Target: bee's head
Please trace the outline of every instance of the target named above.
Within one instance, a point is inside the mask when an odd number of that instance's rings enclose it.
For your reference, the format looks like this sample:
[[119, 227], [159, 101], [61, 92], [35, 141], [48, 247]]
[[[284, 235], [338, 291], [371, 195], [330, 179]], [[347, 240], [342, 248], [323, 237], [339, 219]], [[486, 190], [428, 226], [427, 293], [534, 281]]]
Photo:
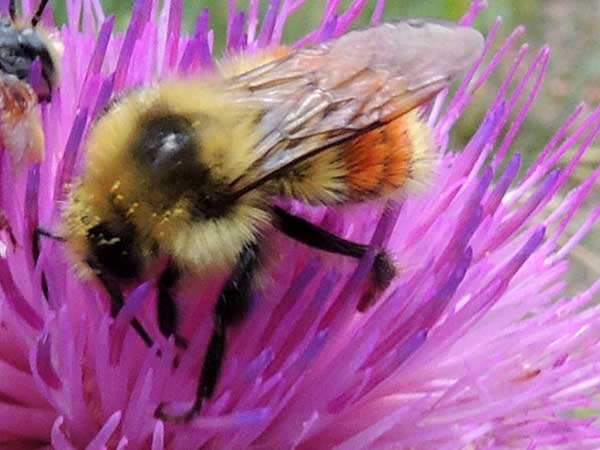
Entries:
[[85, 262], [92, 268], [119, 280], [130, 280], [138, 278], [143, 272], [143, 263], [138, 247], [135, 243], [136, 237], [133, 225], [126, 221], [115, 221], [111, 222], [102, 222], [90, 228], [87, 232], [88, 257]]
[[78, 180], [72, 185], [63, 215], [63, 221], [61, 225], [61, 232], [78, 268], [82, 276], [87, 277], [93, 275], [95, 271], [119, 281], [135, 280], [143, 275], [149, 263], [148, 258], [153, 247], [144, 246], [144, 237], [135, 221], [133, 220], [130, 197], [124, 198], [118, 175], [114, 171], [112, 175], [106, 174], [104, 179]]
[[53, 89], [57, 84], [59, 72], [56, 51], [50, 39], [39, 30], [31, 26], [19, 29], [8, 19], [1, 19], [0, 24], [0, 71], [13, 75], [22, 80], [29, 81], [30, 74], [34, 60], [39, 59], [41, 66], [41, 80], [33, 87], [40, 101], [46, 101], [50, 99]]

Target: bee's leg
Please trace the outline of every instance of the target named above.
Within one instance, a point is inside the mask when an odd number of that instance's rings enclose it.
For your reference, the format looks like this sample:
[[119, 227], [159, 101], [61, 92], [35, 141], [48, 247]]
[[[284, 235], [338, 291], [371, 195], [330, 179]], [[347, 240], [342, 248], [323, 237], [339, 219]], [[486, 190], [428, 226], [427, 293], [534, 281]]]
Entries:
[[[110, 297], [111, 301], [111, 309], [110, 313], [112, 318], [116, 317], [124, 305], [124, 301], [123, 296], [118, 286], [109, 278], [103, 275], [101, 271], [94, 268], [93, 264], [87, 261], [91, 268], [96, 271], [96, 276], [106, 290]], [[148, 347], [153, 346], [153, 341], [141, 323], [134, 317], [131, 321], [131, 325]]]
[[49, 238], [55, 240], [63, 242], [66, 240], [63, 236], [57, 235], [46, 229], [39, 226], [35, 228], [34, 233], [34, 237], [39, 241], [39, 236], [44, 236]]
[[16, 20], [16, 0], [10, 0], [9, 3], [8, 10], [9, 8], [9, 16], [12, 22], [14, 23]]
[[[348, 256], [359, 259], [363, 257], [371, 247], [365, 244], [358, 243], [341, 238], [299, 217], [293, 215], [279, 207], [274, 206], [275, 219], [274, 224], [281, 232], [292, 238], [309, 246], [332, 253]], [[357, 307], [360, 312], [371, 306], [378, 292], [385, 290], [396, 275], [396, 268], [390, 256], [382, 249], [375, 249], [377, 251], [371, 272], [370, 285], [363, 295]]]
[[42, 0], [39, 5], [37, 10], [31, 20], [31, 27], [35, 27], [40, 20], [43, 13], [47, 5], [48, 1], [49, 0]]
[[179, 321], [179, 316], [176, 303], [171, 293], [171, 291], [178, 281], [180, 277], [180, 272], [174, 265], [168, 265], [158, 279], [157, 317], [160, 331], [166, 337], [173, 335], [175, 336], [175, 344], [180, 348], [187, 348], [188, 344], [187, 340], [176, 333]]
[[[118, 286], [107, 277], [103, 275], [101, 271], [93, 262], [88, 260], [87, 263], [93, 271], [95, 270], [97, 277], [109, 295], [111, 300], [111, 316], [116, 317], [124, 304], [123, 296]], [[34, 261], [38, 260], [40, 249], [40, 236], [44, 236], [59, 241], [64, 242], [65, 238], [61, 236], [52, 233], [52, 232], [40, 227], [35, 227], [33, 234], [32, 250]], [[131, 320], [131, 324], [147, 346], [151, 347], [153, 343], [152, 339], [139, 321], [135, 318]], [[47, 299], [48, 297], [48, 288], [44, 273], [42, 275], [42, 289]]]
[[186, 412], [180, 415], [171, 415], [164, 412], [164, 404], [159, 405], [155, 414], [158, 418], [170, 421], [179, 422], [187, 422], [195, 417], [200, 411], [203, 401], [212, 397], [214, 393], [221, 369], [226, 349], [227, 328], [240, 322], [246, 315], [249, 309], [252, 282], [258, 265], [258, 245], [250, 244], [243, 249], [235, 268], [223, 288], [213, 310], [213, 332], [205, 356], [193, 406]]
[[[32, 254], [34, 262], [36, 265], [38, 260], [40, 252], [40, 237], [43, 236], [57, 241], [64, 242], [65, 238], [61, 236], [54, 234], [48, 230], [40, 227], [36, 227], [33, 232], [32, 241]], [[41, 284], [42, 292], [44, 296], [48, 301], [49, 298], [49, 292], [46, 277], [44, 271], [41, 274]]]

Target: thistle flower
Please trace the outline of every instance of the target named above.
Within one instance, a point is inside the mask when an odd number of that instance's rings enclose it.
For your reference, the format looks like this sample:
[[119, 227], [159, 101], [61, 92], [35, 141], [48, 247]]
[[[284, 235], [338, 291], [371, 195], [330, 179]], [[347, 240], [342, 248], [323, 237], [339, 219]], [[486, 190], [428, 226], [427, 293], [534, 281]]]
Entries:
[[[125, 308], [114, 321], [109, 317], [103, 290], [82, 282], [71, 269], [59, 242], [44, 241], [40, 249], [32, 247], [31, 234], [38, 224], [51, 228], [58, 220], [65, 187], [82, 160], [81, 144], [90, 123], [115, 94], [173, 72], [193, 73], [213, 69], [213, 39], [208, 12], [201, 13], [193, 36], [181, 35], [182, 0], [165, 0], [160, 10], [154, 0], [137, 0], [127, 32], [117, 33], [96, 0], [69, 1], [68, 22], [60, 32], [65, 45], [63, 79], [52, 103], [42, 108], [48, 159], [23, 180], [14, 178], [6, 154], [2, 154], [0, 204], [5, 216], [5, 255], [0, 262], [0, 443], [4, 449], [129, 449], [376, 449], [591, 449], [600, 447], [600, 428], [572, 411], [592, 406], [600, 388], [598, 372], [600, 315], [592, 300], [600, 281], [572, 299], [563, 296], [568, 253], [600, 217], [600, 204], [564, 246], [557, 243], [600, 174], [600, 167], [571, 191], [549, 215], [543, 209], [557, 194], [600, 129], [600, 108], [593, 111], [569, 134], [569, 126], [583, 114], [583, 105], [576, 108], [526, 172], [510, 147], [544, 79], [549, 52], [545, 47], [526, 65], [527, 46], [522, 46], [477, 132], [460, 152], [449, 151], [448, 143], [454, 124], [524, 31], [516, 29], [493, 55], [490, 50], [501, 22], [490, 29], [485, 53], [449, 100], [442, 93], [426, 112], [440, 146], [438, 176], [424, 194], [386, 205], [363, 205], [341, 212], [289, 203], [286, 207], [348, 238], [385, 246], [395, 255], [403, 271], [377, 305], [363, 315], [355, 309], [373, 255], [358, 264], [327, 256], [275, 235], [273, 245], [286, 263], [274, 259], [267, 282], [255, 296], [252, 315], [233, 332], [217, 394], [188, 425], [173, 425], [152, 417], [160, 401], [191, 401], [210, 330], [210, 284], [181, 293], [185, 313], [184, 334], [192, 337], [190, 348], [178, 355], [173, 342], [162, 339], [153, 319], [154, 286], [146, 281], [131, 292]], [[238, 12], [231, 1], [226, 45], [230, 52], [250, 52], [279, 42], [286, 22], [305, 1], [271, 0], [259, 27], [258, 0], [250, 0], [247, 12]], [[320, 26], [295, 44], [302, 45], [343, 34], [368, 2], [357, 0], [338, 14], [339, 1], [328, 0]], [[134, 314], [148, 326], [157, 344], [147, 349], [128, 324]], [[557, 160], [577, 143], [576, 154], [565, 168], [557, 169]], [[462, 21], [469, 25], [484, 4], [475, 0]], [[378, 22], [384, 1], [378, 1], [372, 21]], [[33, 0], [24, 1], [25, 14], [33, 10]]]

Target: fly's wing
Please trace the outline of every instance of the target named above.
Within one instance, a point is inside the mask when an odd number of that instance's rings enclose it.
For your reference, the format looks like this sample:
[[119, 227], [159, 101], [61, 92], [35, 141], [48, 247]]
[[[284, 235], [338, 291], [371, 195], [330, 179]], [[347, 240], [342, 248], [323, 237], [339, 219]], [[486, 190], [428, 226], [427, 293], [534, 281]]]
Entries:
[[448, 22], [412, 19], [351, 32], [337, 39], [301, 50], [228, 80], [228, 90], [237, 101], [258, 107], [263, 113], [257, 125], [260, 140], [255, 149], [254, 162], [250, 169], [231, 184], [232, 189], [238, 196], [256, 187], [297, 163], [331, 146], [389, 122], [428, 100], [446, 86], [454, 76], [472, 64], [483, 48], [483, 38], [477, 31]]

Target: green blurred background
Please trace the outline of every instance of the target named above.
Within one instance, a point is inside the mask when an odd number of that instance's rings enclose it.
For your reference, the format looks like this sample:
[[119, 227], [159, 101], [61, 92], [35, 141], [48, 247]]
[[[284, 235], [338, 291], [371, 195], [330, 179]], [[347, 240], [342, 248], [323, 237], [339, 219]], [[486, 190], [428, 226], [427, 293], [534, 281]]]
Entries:
[[[532, 0], [519, 2], [508, 0], [488, 0], [489, 7], [480, 14], [475, 27], [486, 33], [497, 16], [502, 16], [504, 21], [500, 36], [506, 36], [516, 25], [523, 24], [527, 27], [526, 39], [531, 45], [529, 59], [545, 42], [551, 45], [552, 55], [545, 82], [512, 149], [524, 153], [526, 162], [532, 160], [572, 109], [582, 100], [593, 106], [600, 102], [600, 2], [596, 0]], [[388, 0], [384, 13], [384, 21], [409, 16], [426, 16], [457, 20], [471, 4], [469, 0]], [[600, 230], [596, 229], [573, 252], [573, 263], [569, 273], [573, 282], [570, 290], [574, 292], [596, 280], [600, 275]], [[185, 0], [184, 28], [191, 31], [199, 12], [208, 7], [211, 11], [211, 25], [216, 34], [217, 49], [222, 49], [229, 0]], [[454, 144], [458, 149], [472, 133], [481, 119], [489, 100], [495, 93], [507, 68], [503, 67], [494, 77], [461, 122], [454, 137]], [[325, 0], [306, 0], [306, 5], [301, 8], [289, 22], [284, 37], [289, 42], [318, 25]], [[132, 0], [102, 0], [105, 10], [116, 15], [119, 28], [123, 29], [128, 23]], [[579, 182], [600, 163], [600, 151], [597, 147], [590, 150], [576, 173], [571, 186]], [[574, 232], [600, 199], [600, 190], [597, 186], [584, 211], [568, 230], [568, 236]], [[57, 21], [64, 21], [65, 13], [60, 7], [64, 0], [52, 0]], [[376, 1], [371, 0], [357, 26], [367, 23]], [[238, 10], [247, 9], [248, 0], [237, 0]], [[340, 10], [344, 9], [352, 1], [342, 0]], [[260, 0], [261, 13], [269, 2]], [[549, 205], [550, 210], [558, 205], [558, 200]]]

